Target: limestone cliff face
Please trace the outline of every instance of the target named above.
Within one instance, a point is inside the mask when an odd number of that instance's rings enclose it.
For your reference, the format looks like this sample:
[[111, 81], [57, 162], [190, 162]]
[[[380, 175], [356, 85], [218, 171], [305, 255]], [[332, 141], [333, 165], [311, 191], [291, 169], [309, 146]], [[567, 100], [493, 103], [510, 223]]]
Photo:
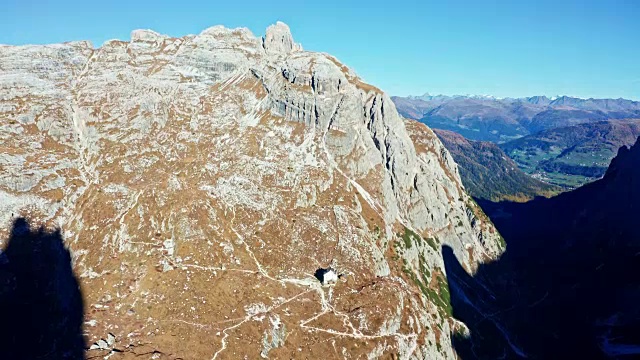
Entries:
[[[440, 246], [447, 243], [470, 272], [481, 261], [494, 258], [503, 250], [499, 235], [462, 187], [456, 164], [430, 129], [415, 122], [404, 123], [387, 94], [361, 80], [331, 55], [302, 51], [285, 24], [276, 23], [259, 39], [246, 29], [209, 28], [198, 34], [176, 39], [147, 30], [134, 30], [129, 41], [112, 40], [95, 49], [87, 41], [43, 46], [0, 46], [0, 220], [6, 230], [12, 217], [24, 215], [36, 221], [62, 226], [86, 300], [86, 331], [91, 343], [113, 334], [112, 344], [89, 351], [108, 353], [115, 348], [113, 358], [156, 351], [158, 356], [190, 358], [295, 358], [299, 357], [374, 358], [390, 353], [401, 358], [451, 358], [450, 332], [465, 327], [451, 318]], [[333, 262], [345, 276], [333, 287], [321, 287], [313, 272]]]

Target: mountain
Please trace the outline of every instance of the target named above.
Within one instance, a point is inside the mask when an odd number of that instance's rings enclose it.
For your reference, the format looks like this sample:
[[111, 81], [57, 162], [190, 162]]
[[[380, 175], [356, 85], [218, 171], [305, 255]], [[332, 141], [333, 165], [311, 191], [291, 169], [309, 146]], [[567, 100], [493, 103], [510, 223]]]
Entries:
[[503, 142], [552, 128], [613, 119], [640, 118], [640, 102], [623, 99], [582, 99], [564, 96], [551, 99], [544, 96], [537, 96], [526, 98], [495, 98], [487, 96], [434, 96], [426, 95], [419, 97], [396, 97], [392, 98], [402, 116], [420, 121], [434, 128], [453, 131], [473, 140]]
[[494, 201], [508, 200], [517, 201], [527, 201], [539, 196], [549, 196], [560, 191], [558, 187], [545, 183], [530, 176], [520, 170], [514, 161], [510, 158], [495, 143], [469, 140], [454, 132], [435, 129], [435, 133], [453, 157], [458, 166], [462, 181], [469, 194], [475, 198]]
[[527, 358], [543, 359], [552, 358], [637, 358], [640, 354], [640, 277], [640, 227], [636, 226], [640, 211], [640, 137], [632, 148], [622, 147], [611, 163], [602, 179], [549, 199], [539, 198], [526, 203], [480, 203], [507, 241], [507, 250], [497, 262], [482, 265], [472, 277], [459, 265], [455, 255], [448, 249], [444, 250], [454, 316], [470, 325], [470, 337], [458, 337], [454, 341], [457, 353], [464, 359]]
[[[38, 291], [19, 292], [13, 303], [37, 304], [53, 311], [55, 319], [73, 315], [74, 322], [63, 328], [41, 328], [27, 311], [13, 315], [28, 321], [42, 347], [32, 349], [33, 358], [47, 358], [49, 349], [60, 353], [79, 334], [61, 334], [83, 326], [87, 358], [231, 359], [352, 357], [357, 358], [454, 358], [450, 334], [466, 327], [453, 319], [441, 245], [451, 247], [469, 271], [500, 254], [504, 245], [497, 231], [464, 189], [454, 161], [437, 137], [423, 124], [412, 125], [409, 133], [390, 98], [328, 54], [303, 51], [284, 23], [276, 23], [259, 38], [246, 29], [208, 28], [199, 34], [176, 38], [145, 30], [134, 30], [129, 41], [112, 40], [95, 49], [88, 41], [38, 46], [0, 46], [0, 238], [11, 238], [26, 222], [56, 228], [63, 245], [49, 251], [39, 243], [21, 248], [35, 256], [13, 255], [4, 259], [43, 258], [47, 263], [72, 265], [74, 279], [40, 271]], [[0, 299], [12, 293], [12, 284], [31, 278], [12, 271], [19, 266], [0, 266]], [[23, 358], [15, 335], [3, 342], [2, 353], [16, 359]], [[330, 267], [340, 276], [336, 284], [324, 286], [314, 275], [326, 273]], [[55, 300], [33, 299], [48, 289], [57, 289]]]
[[640, 134], [640, 119], [630, 119], [628, 120], [610, 120], [551, 129], [504, 143], [499, 146], [526, 172], [551, 183], [570, 188], [579, 186], [598, 179], [603, 176], [611, 159], [615, 156], [618, 148], [632, 145]]

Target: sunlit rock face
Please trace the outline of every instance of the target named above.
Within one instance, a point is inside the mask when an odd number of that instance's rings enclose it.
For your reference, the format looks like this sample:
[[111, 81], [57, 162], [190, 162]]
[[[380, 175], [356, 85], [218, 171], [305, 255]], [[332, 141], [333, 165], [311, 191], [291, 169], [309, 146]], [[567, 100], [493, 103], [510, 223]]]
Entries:
[[[0, 220], [6, 235], [13, 217], [25, 216], [35, 223], [61, 226], [85, 300], [85, 332], [89, 354], [118, 359], [146, 353], [159, 358], [209, 359], [214, 358], [353, 358], [391, 356], [402, 358], [453, 358], [449, 334], [465, 327], [451, 318], [440, 246], [447, 243], [469, 272], [481, 261], [494, 258], [503, 250], [498, 233], [462, 188], [456, 164], [430, 129], [416, 122], [404, 122], [386, 94], [363, 81], [331, 55], [302, 51], [284, 23], [269, 27], [264, 38], [255, 37], [248, 29], [209, 28], [197, 35], [174, 38], [146, 30], [132, 31], [131, 41], [110, 40], [95, 50], [88, 41], [41, 46], [0, 46]], [[314, 276], [315, 270], [333, 263], [342, 275], [335, 285], [323, 286]]]

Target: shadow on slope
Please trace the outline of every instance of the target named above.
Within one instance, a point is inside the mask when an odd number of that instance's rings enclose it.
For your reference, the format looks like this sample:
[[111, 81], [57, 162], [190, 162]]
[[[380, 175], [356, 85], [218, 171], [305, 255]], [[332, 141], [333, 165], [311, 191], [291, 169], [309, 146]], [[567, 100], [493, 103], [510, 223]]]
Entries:
[[70, 254], [64, 246], [60, 230], [48, 232], [43, 229], [32, 230], [25, 219], [20, 218], [15, 221], [6, 247], [0, 254], [0, 359], [84, 359], [84, 342], [82, 333], [83, 315], [83, 302], [78, 282], [72, 271]]
[[472, 332], [469, 338], [455, 337], [454, 346], [462, 359], [528, 358], [532, 359], [640, 357], [640, 237], [640, 140], [630, 149], [623, 147], [612, 162], [603, 179], [549, 199], [539, 198], [527, 203], [480, 203], [507, 242], [507, 250], [500, 259], [492, 263], [482, 265], [472, 277], [463, 270], [450, 248], [443, 249], [446, 271], [448, 275], [454, 316], [467, 324]]

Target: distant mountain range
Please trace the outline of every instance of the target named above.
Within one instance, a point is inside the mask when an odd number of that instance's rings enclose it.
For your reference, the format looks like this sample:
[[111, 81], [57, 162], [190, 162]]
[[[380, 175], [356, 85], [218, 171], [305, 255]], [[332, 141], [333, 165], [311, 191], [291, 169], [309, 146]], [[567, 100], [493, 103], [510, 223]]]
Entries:
[[539, 198], [526, 203], [499, 203], [479, 202], [506, 240], [507, 250], [500, 260], [481, 266], [472, 277], [460, 265], [450, 249], [443, 250], [448, 275], [454, 316], [470, 325], [470, 338], [457, 338], [453, 344], [460, 359], [513, 359], [518, 358], [541, 359], [631, 359], [640, 357], [640, 228], [637, 223], [640, 215], [640, 142], [639, 138], [634, 146], [621, 148], [602, 179], [549, 199]]
[[461, 135], [451, 131], [435, 129], [435, 133], [449, 151], [458, 165], [462, 181], [467, 191], [475, 198], [494, 201], [508, 200], [517, 201], [526, 201], [538, 196], [548, 196], [560, 192], [560, 188], [535, 179], [519, 169], [517, 164], [494, 143], [488, 142], [468, 140]]
[[615, 156], [618, 148], [632, 145], [640, 134], [640, 118], [629, 120], [609, 120], [562, 127], [546, 130], [501, 144], [500, 146], [524, 171], [550, 183], [566, 187], [576, 187], [598, 179], [603, 176], [611, 159]]
[[392, 98], [400, 114], [408, 118], [418, 120], [433, 128], [455, 131], [470, 139], [497, 142], [504, 142], [552, 128], [613, 119], [640, 118], [640, 102], [624, 99], [587, 99], [565, 96], [551, 98], [544, 96], [536, 96], [525, 98], [497, 98], [489, 96], [462, 96], [430, 95], [426, 94], [422, 96], [396, 97]]

